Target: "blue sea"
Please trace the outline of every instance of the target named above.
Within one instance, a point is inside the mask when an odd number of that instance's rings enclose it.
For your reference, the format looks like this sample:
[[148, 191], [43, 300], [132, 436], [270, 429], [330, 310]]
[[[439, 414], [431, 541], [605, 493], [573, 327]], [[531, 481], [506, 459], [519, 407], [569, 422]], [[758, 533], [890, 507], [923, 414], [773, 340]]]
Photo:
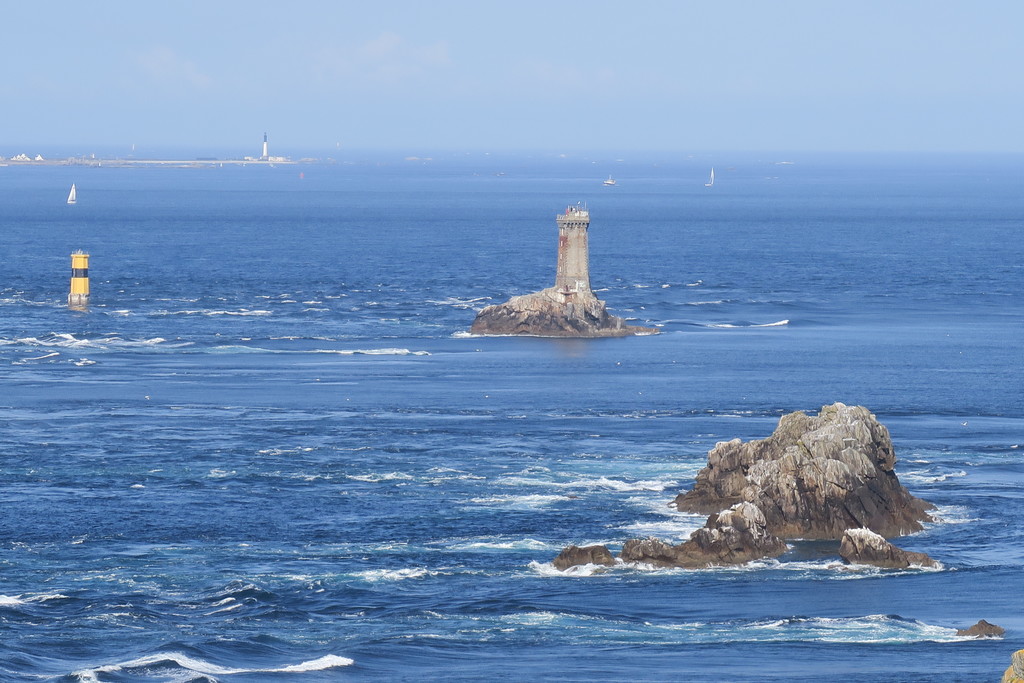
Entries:
[[[0, 679], [17, 681], [672, 680], [713, 681], [996, 681], [1024, 641], [1024, 381], [1024, 158], [1018, 156], [780, 155], [436, 155], [427, 161], [369, 152], [303, 165], [178, 168], [0, 166]], [[795, 541], [779, 560], [696, 571], [625, 566], [557, 572], [550, 562], [565, 545], [604, 543], [616, 552], [627, 538], [648, 536], [679, 543], [706, 520], [667, 507], [691, 483], [717, 441], [768, 437], [782, 414], [838, 402], [867, 406], [893, 435], [903, 485], [937, 506], [934, 524], [896, 544], [940, 560], [942, 570], [883, 570], [842, 564], [835, 543]], [[474, 337], [467, 333], [477, 309], [553, 283], [559, 211], [578, 201], [589, 206], [592, 285], [614, 314], [662, 330], [658, 336], [592, 340]], [[70, 252], [89, 252], [92, 300], [85, 312], [67, 309]], [[1008, 629], [1004, 639], [972, 641], [954, 634], [982, 618]], [[79, 203], [64, 203], [73, 182]]]

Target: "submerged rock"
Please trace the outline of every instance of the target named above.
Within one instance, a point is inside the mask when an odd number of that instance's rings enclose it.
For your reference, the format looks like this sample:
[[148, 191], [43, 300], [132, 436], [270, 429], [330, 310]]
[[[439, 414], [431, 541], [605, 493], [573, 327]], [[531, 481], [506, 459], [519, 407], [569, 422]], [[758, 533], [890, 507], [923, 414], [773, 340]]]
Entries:
[[848, 563], [871, 565], [886, 568], [905, 568], [910, 566], [929, 567], [940, 567], [941, 565], [924, 553], [905, 551], [891, 544], [880, 535], [866, 528], [846, 529], [841, 542], [839, 554]]
[[698, 473], [693, 490], [680, 494], [673, 503], [680, 512], [710, 513], [742, 501], [753, 503], [763, 512], [770, 533], [783, 538], [840, 539], [847, 529], [864, 527], [889, 538], [921, 530], [922, 522], [931, 520], [926, 511], [934, 506], [913, 496], [901, 485], [894, 470], [896, 457], [888, 431], [866, 408], [838, 403], [823, 407], [815, 417], [798, 411], [783, 416], [771, 437], [744, 443], [740, 439], [718, 443], [708, 454], [708, 465]]
[[605, 545], [596, 545], [581, 547], [570, 545], [561, 551], [557, 557], [553, 560], [553, 564], [556, 569], [563, 571], [572, 567], [591, 564], [611, 566], [615, 564], [615, 559]]
[[786, 551], [786, 544], [780, 539], [767, 531], [764, 516], [756, 506], [743, 502], [710, 517], [704, 527], [695, 531], [686, 542], [673, 547], [656, 539], [633, 539], [625, 543], [619, 558], [627, 562], [639, 562], [661, 567], [699, 568], [713, 566], [742, 564], [757, 559], [776, 557]]
[[1005, 635], [1005, 629], [996, 625], [990, 623], [983, 619], [967, 629], [958, 629], [955, 635], [960, 636], [984, 638], [998, 638]]

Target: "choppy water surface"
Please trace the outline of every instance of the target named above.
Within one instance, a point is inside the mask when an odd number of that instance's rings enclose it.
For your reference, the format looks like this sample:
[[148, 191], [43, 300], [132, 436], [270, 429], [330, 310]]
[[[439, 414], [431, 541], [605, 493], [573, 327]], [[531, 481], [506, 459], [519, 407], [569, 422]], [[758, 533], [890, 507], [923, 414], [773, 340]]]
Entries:
[[[0, 477], [0, 679], [85, 681], [622, 678], [717, 680], [820, 680], [825, 673], [851, 681], [995, 680], [1024, 641], [1021, 594], [1024, 397], [1021, 380], [1023, 159], [756, 159], [716, 160], [716, 186], [704, 189], [705, 161], [469, 158], [410, 163], [187, 169], [0, 168]], [[549, 562], [566, 543], [619, 545], [630, 537], [651, 535], [677, 543], [705, 521], [666, 506], [688, 487], [716, 441], [766, 437], [782, 413], [836, 402], [869, 406], [894, 436], [903, 484], [939, 506], [936, 523], [898, 543], [941, 560], [943, 569], [892, 571], [842, 565], [829, 543], [793, 543], [787, 556], [743, 567], [688, 571], [624, 566], [557, 573]], [[657, 337], [599, 340], [480, 338], [465, 334], [478, 308], [553, 281], [557, 211], [576, 200], [590, 204], [592, 282], [615, 313], [663, 329]], [[90, 252], [93, 303], [87, 312], [66, 310], [69, 252]], [[1004, 640], [970, 642], [954, 632], [983, 618], [1008, 628]], [[79, 204], [63, 204], [70, 182], [78, 184]], [[620, 185], [600, 186], [611, 171]]]

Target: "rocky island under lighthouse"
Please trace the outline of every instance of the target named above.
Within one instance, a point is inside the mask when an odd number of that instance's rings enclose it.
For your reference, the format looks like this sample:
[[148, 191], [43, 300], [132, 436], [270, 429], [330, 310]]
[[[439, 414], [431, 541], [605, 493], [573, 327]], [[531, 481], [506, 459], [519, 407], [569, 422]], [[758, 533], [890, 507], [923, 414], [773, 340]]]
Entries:
[[597, 299], [590, 287], [588, 246], [589, 210], [577, 204], [569, 207], [556, 217], [559, 233], [556, 279], [554, 286], [532, 293], [514, 297], [505, 303], [488, 306], [479, 312], [471, 328], [471, 333], [486, 335], [511, 335], [569, 337], [612, 337], [633, 335], [656, 334], [659, 329], [628, 325], [624, 319], [608, 314], [605, 302]]

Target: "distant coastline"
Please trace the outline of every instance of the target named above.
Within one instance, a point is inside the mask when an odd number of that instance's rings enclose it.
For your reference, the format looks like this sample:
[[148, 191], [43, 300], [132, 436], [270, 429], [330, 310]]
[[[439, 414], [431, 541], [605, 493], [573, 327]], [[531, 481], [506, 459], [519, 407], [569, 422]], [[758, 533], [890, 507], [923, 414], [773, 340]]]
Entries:
[[98, 167], [103, 166], [114, 167], [150, 166], [202, 167], [232, 165], [259, 165], [263, 166], [290, 165], [301, 163], [315, 163], [317, 159], [304, 159], [297, 161], [284, 157], [274, 157], [267, 159], [246, 158], [240, 159], [199, 158], [191, 159], [146, 159], [124, 158], [75, 157], [59, 159], [45, 159], [40, 157], [30, 158], [22, 156], [8, 159], [0, 158], [0, 166], [75, 166]]

